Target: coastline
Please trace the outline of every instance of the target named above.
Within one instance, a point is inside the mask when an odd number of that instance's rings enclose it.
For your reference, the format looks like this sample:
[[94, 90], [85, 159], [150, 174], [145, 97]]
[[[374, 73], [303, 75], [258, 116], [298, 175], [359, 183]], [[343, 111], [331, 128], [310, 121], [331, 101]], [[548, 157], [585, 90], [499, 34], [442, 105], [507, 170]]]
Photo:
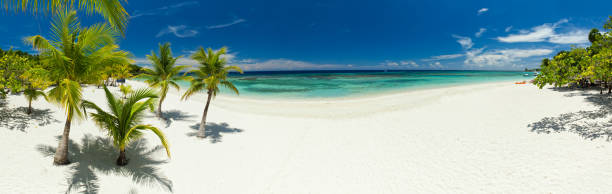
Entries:
[[[41, 153], [39, 146], [57, 147], [57, 135], [61, 134], [65, 113], [56, 106], [40, 99], [33, 103], [37, 116], [32, 120], [13, 120], [12, 126], [23, 126], [23, 129], [9, 129], [6, 124], [0, 126], [0, 146], [6, 147], [8, 158], [0, 162], [4, 172], [0, 175], [0, 190], [12, 193], [37, 193], [64, 192], [71, 186], [81, 189], [82, 179], [97, 184], [100, 193], [169, 193], [165, 185], [170, 185], [173, 193], [196, 193], [203, 190], [212, 193], [436, 193], [448, 191], [471, 193], [502, 193], [506, 192], [531, 193], [604, 193], [612, 188], [606, 181], [612, 178], [612, 169], [608, 167], [612, 157], [612, 146], [603, 138], [589, 140], [571, 132], [537, 133], [528, 125], [564, 114], [598, 109], [589, 99], [592, 91], [557, 91], [545, 88], [541, 90], [534, 86], [501, 82], [416, 91], [378, 97], [343, 100], [300, 102], [270, 100], [266, 101], [243, 98], [232, 99], [221, 96], [212, 101], [207, 120], [212, 133], [204, 140], [193, 136], [205, 104], [197, 97], [181, 102], [178, 93], [169, 93], [163, 107], [168, 120], [158, 120], [152, 114], [142, 122], [160, 127], [169, 141], [172, 158], [168, 159], [163, 151], [147, 152], [160, 144], [152, 133], [144, 133], [144, 141], [133, 144], [145, 147], [141, 150], [127, 149], [127, 155], [133, 161], [125, 169], [150, 169], [149, 175], [155, 177], [145, 184], [134, 180], [138, 173], [117, 174], [107, 171], [114, 168], [115, 150], [106, 151], [107, 145], [101, 143], [107, 136], [90, 119], [74, 122], [70, 138], [73, 143], [71, 158], [75, 164], [60, 167], [52, 165], [52, 158]], [[24, 115], [19, 108], [27, 105], [23, 97], [10, 95], [6, 107], [15, 117]], [[84, 98], [100, 104], [105, 103], [102, 89], [88, 87], [83, 90]], [[111, 87], [112, 92], [118, 92], [118, 87]]]

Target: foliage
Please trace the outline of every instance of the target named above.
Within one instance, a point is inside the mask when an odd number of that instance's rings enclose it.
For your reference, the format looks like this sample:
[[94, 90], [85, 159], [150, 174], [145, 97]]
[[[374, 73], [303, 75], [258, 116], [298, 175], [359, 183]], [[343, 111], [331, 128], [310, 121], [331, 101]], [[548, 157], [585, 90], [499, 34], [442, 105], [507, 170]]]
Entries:
[[226, 53], [226, 47], [224, 47], [215, 52], [210, 48], [206, 50], [201, 47], [198, 51], [191, 56], [191, 58], [197, 61], [201, 65], [196, 69], [188, 72], [193, 75], [188, 78], [191, 84], [189, 89], [185, 93], [182, 98], [184, 99], [190, 97], [196, 92], [205, 90], [211, 92], [211, 96], [216, 96], [219, 91], [219, 84], [233, 91], [237, 94], [239, 94], [238, 89], [226, 78], [231, 70], [243, 73], [242, 69], [236, 66], [225, 66], [227, 62], [222, 56]]
[[0, 58], [0, 90], [3, 90], [0, 93], [5, 94], [10, 91], [14, 92], [18, 92], [22, 91], [25, 87], [23, 78], [21, 77], [27, 69], [31, 68], [30, 60], [26, 57], [16, 54], [11, 51], [4, 53]]
[[123, 94], [123, 98], [127, 98], [127, 95], [133, 92], [131, 85], [121, 85], [120, 88], [121, 93]]
[[540, 74], [534, 80], [534, 84], [541, 88], [547, 85], [552, 85], [556, 87], [575, 84], [581, 87], [587, 87], [596, 84], [600, 84], [601, 88], [608, 88], [610, 92], [612, 89], [612, 30], [612, 15], [604, 26], [604, 32], [601, 32], [597, 29], [592, 29], [588, 36], [591, 45], [586, 48], [578, 48], [574, 47], [569, 51], [561, 51], [551, 59], [545, 59], [542, 61]]
[[144, 78], [146, 83], [151, 87], [155, 87], [160, 89], [159, 93], [160, 97], [158, 107], [158, 116], [161, 117], [161, 105], [170, 87], [173, 87], [179, 90], [179, 86], [177, 82], [186, 78], [180, 75], [180, 72], [188, 66], [179, 66], [175, 65], [176, 61], [182, 56], [177, 57], [173, 57], [169, 42], [164, 44], [159, 44], [159, 55], [152, 51], [150, 55], [147, 55], [147, 59], [148, 59], [152, 62], [153, 68], [151, 69], [147, 68], [143, 68], [144, 73], [139, 76]]
[[[128, 14], [121, 4], [121, 1], [117, 0], [77, 0], [78, 4], [76, 7], [80, 9], [85, 10], [87, 14], [91, 14], [94, 12], [104, 17], [108, 22], [111, 25], [120, 32], [124, 32], [129, 18]], [[7, 10], [13, 10], [15, 11], [20, 10], [24, 12], [28, 10], [32, 11], [33, 13], [37, 13], [41, 12], [54, 14], [62, 12], [64, 10], [75, 8], [75, 0], [3, 0], [3, 8]], [[127, 0], [122, 1], [127, 3]]]
[[121, 152], [125, 151], [126, 146], [132, 141], [142, 137], [144, 131], [149, 130], [156, 134], [165, 148], [169, 158], [170, 155], [168, 145], [164, 134], [157, 128], [153, 126], [140, 124], [144, 116], [145, 111], [153, 106], [154, 100], [159, 97], [150, 89], [140, 89], [133, 92], [124, 100], [117, 98], [104, 86], [108, 108], [108, 112], [91, 102], [85, 100], [82, 105], [87, 109], [95, 110], [95, 113], [90, 113], [90, 115], [97, 125], [107, 131], [109, 136], [113, 138], [113, 143]]

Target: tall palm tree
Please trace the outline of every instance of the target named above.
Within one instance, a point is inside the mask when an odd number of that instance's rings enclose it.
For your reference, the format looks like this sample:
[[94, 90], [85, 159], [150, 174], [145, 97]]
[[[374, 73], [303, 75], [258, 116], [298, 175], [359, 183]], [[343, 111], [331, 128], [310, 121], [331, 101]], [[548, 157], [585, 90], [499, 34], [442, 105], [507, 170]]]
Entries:
[[152, 50], [150, 55], [147, 55], [147, 58], [151, 61], [153, 66], [152, 69], [147, 68], [143, 68], [144, 73], [139, 75], [147, 80], [144, 81], [152, 87], [156, 87], [160, 89], [160, 98], [158, 103], [157, 114], [158, 118], [162, 118], [162, 104], [166, 97], [168, 91], [171, 86], [179, 90], [179, 86], [177, 83], [177, 81], [186, 79], [182, 76], [178, 74], [188, 66], [175, 66], [176, 60], [183, 56], [175, 57], [172, 56], [172, 52], [170, 47], [170, 43], [159, 44], [159, 56]]
[[23, 92], [24, 96], [28, 102], [28, 106], [27, 113], [28, 115], [32, 113], [32, 101], [36, 100], [41, 96], [47, 99], [47, 98], [46, 94], [42, 91], [30, 86], [31, 87], [27, 87]]
[[99, 127], [107, 130], [109, 135], [112, 137], [114, 145], [119, 149], [119, 155], [116, 161], [116, 164], [122, 166], [127, 164], [128, 160], [125, 154], [125, 147], [132, 141], [142, 137], [144, 131], [149, 130], [156, 134], [165, 148], [169, 158], [170, 154], [166, 139], [163, 133], [157, 128], [153, 126], [140, 124], [144, 116], [145, 111], [148, 109], [152, 110], [155, 98], [159, 98], [151, 89], [140, 89], [135, 91], [124, 100], [117, 98], [104, 86], [109, 112], [105, 111], [92, 102], [86, 101], [83, 102], [83, 106], [87, 109], [92, 109], [96, 111], [96, 113], [90, 113], [90, 115]]
[[219, 91], [219, 84], [233, 91], [237, 94], [239, 94], [238, 90], [227, 78], [229, 72], [233, 70], [238, 72], [243, 73], [242, 69], [236, 66], [226, 66], [227, 60], [222, 56], [226, 54], [227, 48], [223, 47], [215, 53], [210, 47], [206, 51], [201, 46], [198, 51], [191, 56], [192, 59], [198, 61], [199, 65], [198, 69], [190, 71], [191, 76], [189, 77], [191, 85], [190, 86], [182, 97], [183, 101], [199, 91], [206, 91], [207, 95], [207, 99], [202, 118], [197, 136], [200, 138], [206, 138], [205, 128], [206, 118], [210, 102], [212, 97], [216, 96]]
[[[129, 17], [129, 16], [119, 0], [77, 0], [78, 4], [77, 7], [86, 11], [87, 14], [91, 14], [94, 12], [103, 16], [108, 22], [111, 25], [120, 32], [124, 33]], [[75, 0], [3, 0], [3, 8], [7, 10], [13, 10], [15, 11], [20, 10], [24, 12], [28, 10], [32, 11], [34, 13], [58, 13], [70, 8], [74, 7]], [[126, 4], [128, 0], [123, 0]]]
[[40, 51], [41, 62], [47, 64], [51, 67], [49, 74], [50, 80], [57, 85], [48, 92], [49, 100], [58, 104], [66, 111], [66, 122], [64, 128], [63, 134], [54, 158], [54, 164], [61, 165], [69, 163], [68, 157], [68, 144], [71, 122], [73, 118], [79, 118], [83, 117], [81, 104], [82, 100], [81, 88], [81, 84], [99, 83], [99, 76], [93, 76], [105, 66], [114, 63], [131, 63], [128, 52], [118, 50], [118, 46], [114, 44], [117, 34], [108, 24], [98, 24], [88, 27], [81, 27], [75, 11], [69, 11], [58, 14], [54, 17], [51, 27], [52, 35], [50, 40], [38, 35], [25, 38], [26, 43], [30, 44], [36, 49]]

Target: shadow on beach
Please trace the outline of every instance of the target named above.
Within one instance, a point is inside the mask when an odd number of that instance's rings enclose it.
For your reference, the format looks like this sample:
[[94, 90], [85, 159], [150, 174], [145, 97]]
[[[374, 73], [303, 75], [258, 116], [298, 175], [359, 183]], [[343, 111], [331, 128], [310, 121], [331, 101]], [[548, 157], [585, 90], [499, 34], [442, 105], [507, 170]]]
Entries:
[[569, 93], [563, 95], [567, 97], [584, 96], [586, 101], [595, 105], [597, 109], [589, 111], [581, 111], [562, 114], [556, 117], [546, 117], [538, 121], [528, 125], [531, 129], [532, 132], [540, 133], [563, 132], [565, 131], [575, 133], [586, 139], [592, 140], [600, 138], [604, 138], [608, 141], [612, 141], [612, 95], [605, 94], [599, 94], [598, 89], [596, 93], [591, 89], [584, 90], [580, 89], [569, 89], [553, 89], [557, 91]]
[[6, 107], [6, 103], [4, 100], [0, 100], [0, 128], [7, 128], [11, 130], [18, 130], [26, 133], [26, 129], [32, 124], [36, 124], [39, 126], [44, 126], [56, 122], [61, 122], [51, 116], [53, 112], [49, 109], [32, 109], [32, 112], [29, 116], [27, 113], [27, 107], [11, 108]]
[[194, 115], [189, 114], [189, 113], [178, 110], [171, 110], [163, 112], [162, 116], [162, 120], [165, 125], [165, 128], [168, 128], [173, 122], [178, 121], [191, 121], [193, 120], [188, 120], [196, 115]]
[[[69, 158], [73, 163], [69, 165], [69, 171], [67, 179], [68, 186], [66, 193], [77, 191], [81, 193], [98, 193], [99, 186], [97, 173], [110, 174], [114, 175], [131, 177], [132, 181], [138, 184], [149, 186], [156, 185], [167, 191], [172, 192], [173, 185], [171, 180], [161, 174], [156, 166], [168, 162], [165, 160], [157, 160], [152, 156], [158, 151], [163, 150], [163, 146], [158, 146], [151, 149], [147, 148], [147, 143], [145, 139], [140, 139], [129, 144], [126, 148], [126, 152], [129, 162], [126, 166], [121, 167], [116, 165], [115, 161], [118, 155], [118, 149], [114, 147], [112, 142], [109, 138], [93, 137], [88, 134], [81, 139], [81, 144], [77, 144], [71, 140], [69, 143]], [[46, 157], [53, 157], [57, 147], [46, 145], [38, 145], [37, 150]], [[62, 137], [57, 137], [58, 141]]]
[[[245, 131], [242, 129], [228, 127], [230, 125], [224, 122], [220, 124], [213, 123], [209, 122], [206, 123], [205, 137], [210, 139], [211, 143], [216, 143], [221, 142], [223, 135], [221, 134], [225, 133], [229, 134], [234, 133], [239, 133]], [[197, 123], [189, 127], [194, 130], [196, 130], [195, 131], [187, 133], [188, 136], [196, 136], [198, 132], [200, 124], [201, 123]]]

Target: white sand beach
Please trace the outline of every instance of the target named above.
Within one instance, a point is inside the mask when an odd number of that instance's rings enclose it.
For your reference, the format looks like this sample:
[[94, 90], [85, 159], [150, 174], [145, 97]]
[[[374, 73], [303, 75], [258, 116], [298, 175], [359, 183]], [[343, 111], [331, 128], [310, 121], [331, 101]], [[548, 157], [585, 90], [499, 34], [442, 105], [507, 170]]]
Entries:
[[[204, 96], [197, 96], [183, 102], [176, 91], [169, 94], [163, 105], [168, 121], [160, 121], [151, 114], [144, 122], [161, 128], [169, 140], [171, 156], [168, 160], [163, 149], [153, 149], [161, 144], [151, 133], [145, 135], [144, 141], [135, 142], [126, 149], [130, 163], [124, 167], [114, 166], [118, 151], [108, 142], [106, 134], [89, 120], [74, 121], [70, 135], [72, 142], [69, 159], [74, 163], [67, 166], [54, 166], [48, 152], [57, 146], [57, 137], [63, 129], [65, 118], [63, 110], [41, 99], [33, 103], [36, 113], [31, 117], [22, 112], [27, 105], [23, 96], [10, 95], [1, 113], [0, 142], [5, 158], [0, 161], [0, 193], [64, 193], [72, 188], [76, 192], [88, 189], [92, 193], [609, 193], [612, 189], [612, 145], [607, 139], [606, 132], [594, 129], [610, 129], [609, 98], [600, 98], [597, 91], [560, 91], [547, 88], [541, 90], [532, 85], [516, 85], [511, 82], [496, 82], [367, 97], [311, 101], [250, 99], [246, 97], [219, 96], [212, 102], [208, 117], [210, 133], [205, 140], [194, 137], [204, 106]], [[103, 89], [88, 87], [83, 90], [85, 99], [105, 105]], [[136, 87], [144, 84], [130, 81]]]

